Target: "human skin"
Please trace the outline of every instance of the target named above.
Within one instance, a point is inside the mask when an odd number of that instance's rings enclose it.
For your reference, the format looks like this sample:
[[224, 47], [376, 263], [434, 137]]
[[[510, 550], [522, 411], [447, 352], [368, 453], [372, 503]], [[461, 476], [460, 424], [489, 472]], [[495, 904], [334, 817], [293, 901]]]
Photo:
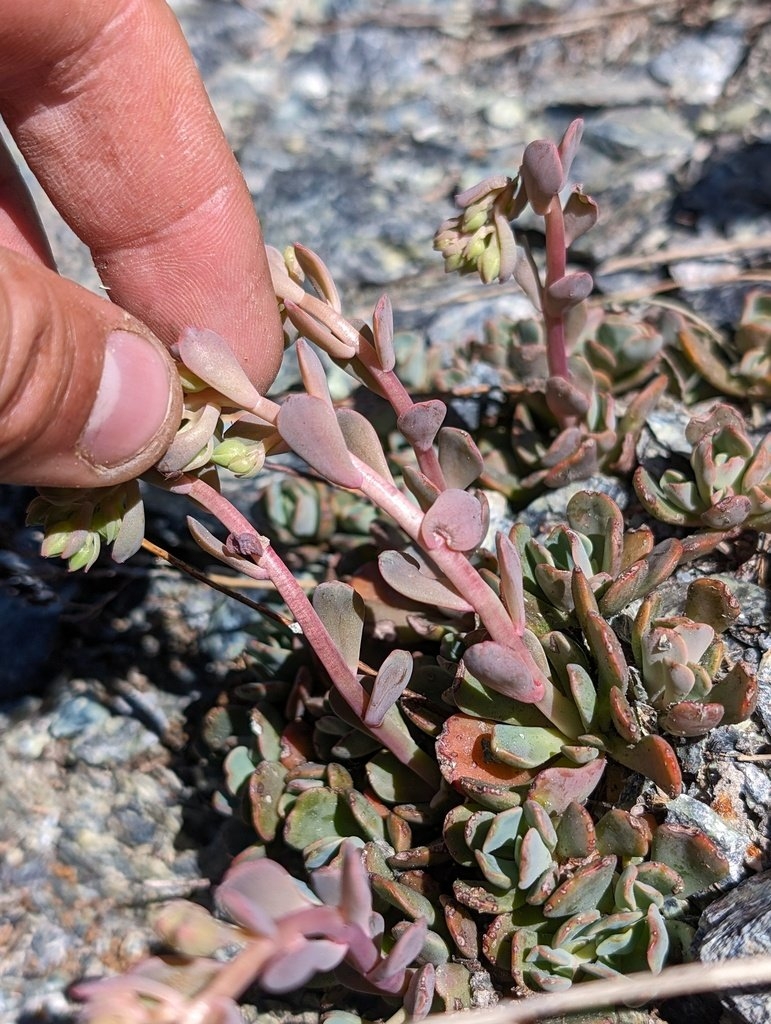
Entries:
[[160, 458], [179, 424], [181, 395], [166, 348], [186, 325], [212, 328], [228, 340], [258, 390], [265, 391], [276, 374], [282, 348], [281, 330], [259, 226], [249, 193], [208, 100], [179, 25], [164, 0], [0, 0], [0, 114], [31, 169], [66, 222], [87, 245], [110, 299], [95, 295], [59, 275], [26, 188], [6, 149], [0, 152], [0, 482], [63, 486], [104, 486], [138, 475]]

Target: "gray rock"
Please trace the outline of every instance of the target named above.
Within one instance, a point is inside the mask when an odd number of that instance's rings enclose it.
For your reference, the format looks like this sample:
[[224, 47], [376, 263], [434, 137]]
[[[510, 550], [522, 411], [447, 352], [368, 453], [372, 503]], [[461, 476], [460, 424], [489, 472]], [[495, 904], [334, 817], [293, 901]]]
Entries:
[[[771, 872], [767, 871], [745, 881], [709, 907], [702, 916], [694, 941], [694, 952], [706, 963], [736, 957], [771, 953]], [[745, 1024], [766, 1024], [771, 1018], [771, 995], [763, 992], [749, 992], [740, 994], [727, 993], [720, 996], [724, 1007], [736, 1015], [736, 1020]]]
[[687, 36], [678, 40], [652, 60], [649, 65], [650, 73], [655, 80], [668, 86], [671, 97], [687, 104], [712, 103], [720, 97], [728, 80], [738, 67], [746, 48], [745, 32], [737, 25], [727, 20], [717, 24], [711, 31]]

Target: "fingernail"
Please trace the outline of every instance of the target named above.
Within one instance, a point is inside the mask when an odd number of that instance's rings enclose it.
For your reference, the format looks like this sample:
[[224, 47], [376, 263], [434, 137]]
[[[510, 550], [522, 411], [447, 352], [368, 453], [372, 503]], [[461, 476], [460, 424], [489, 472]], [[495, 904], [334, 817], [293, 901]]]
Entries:
[[162, 351], [142, 336], [123, 330], [116, 330], [107, 337], [102, 375], [94, 405], [79, 442], [80, 451], [93, 464], [104, 467], [116, 466], [140, 454], [151, 442], [166, 420], [171, 398], [169, 366]]

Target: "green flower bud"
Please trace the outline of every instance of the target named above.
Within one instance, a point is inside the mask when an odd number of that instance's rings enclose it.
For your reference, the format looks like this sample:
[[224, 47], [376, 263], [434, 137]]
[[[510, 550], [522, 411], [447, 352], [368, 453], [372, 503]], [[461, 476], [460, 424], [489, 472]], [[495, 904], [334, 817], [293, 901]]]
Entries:
[[83, 568], [86, 572], [94, 563], [99, 555], [101, 547], [101, 541], [99, 536], [96, 532], [92, 532], [87, 535], [86, 540], [68, 560], [68, 570], [72, 572]]
[[215, 464], [228, 470], [238, 477], [249, 477], [259, 474], [265, 462], [265, 448], [262, 441], [247, 440], [239, 437], [228, 437], [218, 445], [212, 452], [211, 459]]
[[492, 283], [500, 272], [501, 262], [500, 252], [495, 242], [491, 242], [479, 260], [478, 267], [482, 281], [487, 284]]

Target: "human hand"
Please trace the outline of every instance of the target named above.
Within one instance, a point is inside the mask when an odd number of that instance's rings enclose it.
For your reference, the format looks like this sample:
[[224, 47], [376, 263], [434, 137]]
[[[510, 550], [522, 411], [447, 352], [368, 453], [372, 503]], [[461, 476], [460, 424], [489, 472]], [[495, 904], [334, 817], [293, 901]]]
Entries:
[[183, 326], [209, 327], [228, 339], [258, 390], [266, 390], [276, 374], [282, 346], [281, 329], [258, 224], [250, 196], [209, 103], [178, 24], [163, 0], [0, 0], [0, 112], [23, 155], [62, 216], [88, 246], [112, 303], [60, 277], [20, 174], [0, 141], [0, 481], [55, 486], [104, 486], [135, 477], [159, 459], [178, 426], [181, 400], [176, 374], [164, 347], [174, 342]]

